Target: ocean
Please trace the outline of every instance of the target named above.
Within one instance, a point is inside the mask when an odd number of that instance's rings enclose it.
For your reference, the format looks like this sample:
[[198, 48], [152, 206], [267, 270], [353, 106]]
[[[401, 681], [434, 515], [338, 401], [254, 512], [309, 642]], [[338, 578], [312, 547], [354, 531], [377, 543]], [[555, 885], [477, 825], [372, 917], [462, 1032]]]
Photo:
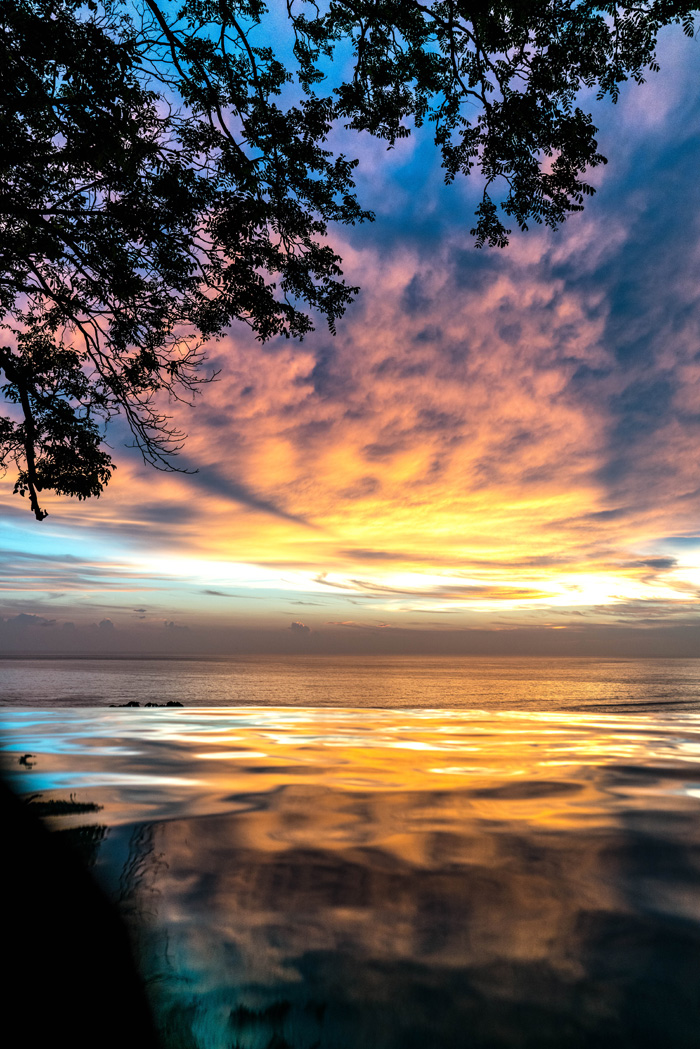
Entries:
[[[328, 658], [197, 661], [76, 660], [6, 661], [0, 664], [0, 738], [3, 775], [32, 802], [63, 801], [50, 826], [75, 844], [129, 925], [165, 1049], [623, 1049], [696, 1049], [700, 1044], [700, 660], [340, 659]], [[179, 702], [181, 707], [144, 708], [145, 703]]]
[[541, 711], [558, 710], [615, 712], [621, 709], [662, 710], [697, 709], [700, 701], [700, 659], [495, 658], [357, 657], [269, 657], [196, 660], [145, 659], [0, 659], [0, 707], [101, 707], [129, 702], [180, 702], [189, 707], [257, 705], [320, 707], [351, 707], [524, 710]]

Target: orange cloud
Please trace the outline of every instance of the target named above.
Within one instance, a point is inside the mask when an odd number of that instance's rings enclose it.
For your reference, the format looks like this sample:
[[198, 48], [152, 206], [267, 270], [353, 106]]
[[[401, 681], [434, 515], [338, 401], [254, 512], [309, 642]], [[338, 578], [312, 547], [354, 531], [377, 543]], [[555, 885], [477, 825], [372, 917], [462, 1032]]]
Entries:
[[[693, 529], [699, 506], [694, 434], [680, 416], [697, 412], [700, 377], [690, 335], [664, 347], [651, 364], [660, 380], [669, 369], [681, 377], [672, 412], [651, 432], [636, 435], [635, 453], [645, 473], [628, 474], [614, 484], [606, 479], [619, 421], [613, 405], [629, 394], [637, 373], [619, 368], [606, 336], [608, 305], [599, 283], [570, 282], [556, 273], [573, 259], [584, 273], [595, 243], [597, 267], [625, 238], [618, 225], [606, 239], [591, 221], [557, 242], [547, 235], [518, 241], [497, 270], [485, 275], [453, 241], [425, 260], [416, 252], [344, 251], [349, 279], [365, 289], [334, 339], [320, 331], [306, 343], [260, 346], [238, 331], [215, 349], [221, 379], [207, 388], [200, 406], [178, 421], [191, 431], [185, 464], [200, 467], [195, 476], [149, 472], [133, 459], [121, 462], [106, 497], [88, 506], [54, 500], [47, 527], [109, 534], [121, 545], [124, 582], [132, 572], [186, 578], [204, 587], [237, 585], [358, 602], [387, 618], [448, 611], [480, 624], [518, 623], [545, 613], [560, 627], [571, 609], [588, 609], [599, 619], [615, 608], [646, 600], [684, 608], [696, 585], [692, 564], [650, 561], [657, 539]], [[593, 375], [600, 397], [581, 387], [580, 375]]]

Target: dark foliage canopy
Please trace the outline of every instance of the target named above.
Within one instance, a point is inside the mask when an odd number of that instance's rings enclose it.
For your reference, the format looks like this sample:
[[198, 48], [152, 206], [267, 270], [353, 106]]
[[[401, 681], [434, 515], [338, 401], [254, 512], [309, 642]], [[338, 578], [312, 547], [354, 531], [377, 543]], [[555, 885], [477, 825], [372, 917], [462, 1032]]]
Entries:
[[[115, 468], [104, 441], [105, 424], [122, 413], [145, 460], [166, 470], [184, 439], [162, 407], [170, 397], [189, 400], [206, 377], [203, 348], [237, 321], [247, 323], [258, 338], [302, 337], [311, 330], [313, 313], [323, 315], [332, 329], [357, 290], [342, 281], [341, 260], [325, 240], [329, 223], [359, 223], [372, 217], [355, 198], [354, 160], [333, 152], [328, 139], [339, 124], [393, 143], [430, 122], [448, 182], [463, 174], [478, 178], [482, 192], [471, 233], [477, 246], [506, 246], [511, 224], [557, 226], [593, 192], [585, 173], [601, 163], [591, 117], [575, 104], [583, 86], [616, 100], [621, 83], [655, 70], [659, 29], [674, 23], [694, 34], [694, 7], [679, 0], [646, 0], [621, 4], [571, 0], [425, 0], [281, 0], [269, 9], [259, 0], [5, 0], [0, 7], [0, 320], [4, 333], [0, 353], [8, 415], [0, 418], [0, 459], [18, 468], [16, 487], [40, 521], [42, 490], [84, 498], [100, 494]], [[348, 79], [336, 77], [352, 54]]]

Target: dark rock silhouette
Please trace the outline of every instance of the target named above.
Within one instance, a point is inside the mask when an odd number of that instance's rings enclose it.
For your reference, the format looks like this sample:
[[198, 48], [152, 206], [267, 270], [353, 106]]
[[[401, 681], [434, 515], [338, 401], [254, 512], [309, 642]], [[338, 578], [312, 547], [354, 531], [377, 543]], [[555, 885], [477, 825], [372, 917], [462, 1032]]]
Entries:
[[[177, 701], [169, 701], [165, 703], [148, 702], [144, 704], [144, 708], [180, 707], [183, 707], [183, 704]], [[115, 708], [140, 708], [141, 704], [137, 701], [131, 701], [121, 704], [110, 704], [110, 707]]]
[[[16, 798], [5, 784], [0, 781], [0, 811], [4, 833], [5, 855], [0, 871], [3, 914], [2, 921], [5, 961], [3, 1027], [22, 1031], [21, 1044], [38, 1047], [64, 1045], [74, 1049], [155, 1049], [158, 1045], [146, 996], [136, 971], [127, 934], [116, 911], [96, 885], [77, 852], [64, 837], [67, 832], [49, 833], [27, 803]], [[20, 1044], [11, 1035], [7, 1044]]]

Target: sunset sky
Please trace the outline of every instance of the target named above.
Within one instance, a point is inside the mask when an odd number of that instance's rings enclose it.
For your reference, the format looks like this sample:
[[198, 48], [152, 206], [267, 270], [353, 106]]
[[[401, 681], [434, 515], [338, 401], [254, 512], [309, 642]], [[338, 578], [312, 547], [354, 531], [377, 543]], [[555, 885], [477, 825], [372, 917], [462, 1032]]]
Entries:
[[469, 235], [477, 188], [464, 181], [446, 188], [428, 130], [389, 150], [365, 137], [349, 139], [344, 148], [360, 157], [359, 200], [376, 211], [376, 223], [332, 232], [349, 280], [363, 289], [332, 337], [322, 326], [302, 344], [279, 340], [261, 347], [242, 325], [210, 350], [219, 378], [179, 420], [191, 435], [179, 463], [198, 474], [159, 474], [139, 463], [118, 426], [110, 438], [119, 468], [100, 501], [48, 500], [49, 518], [36, 523], [6, 477], [2, 489], [2, 652], [129, 653], [370, 652], [700, 655], [700, 44], [676, 29], [664, 37], [661, 73], [643, 87], [626, 87], [617, 106], [588, 99], [609, 164], [591, 176], [599, 192], [583, 213], [559, 230], [514, 234], [509, 249], [477, 251]]

